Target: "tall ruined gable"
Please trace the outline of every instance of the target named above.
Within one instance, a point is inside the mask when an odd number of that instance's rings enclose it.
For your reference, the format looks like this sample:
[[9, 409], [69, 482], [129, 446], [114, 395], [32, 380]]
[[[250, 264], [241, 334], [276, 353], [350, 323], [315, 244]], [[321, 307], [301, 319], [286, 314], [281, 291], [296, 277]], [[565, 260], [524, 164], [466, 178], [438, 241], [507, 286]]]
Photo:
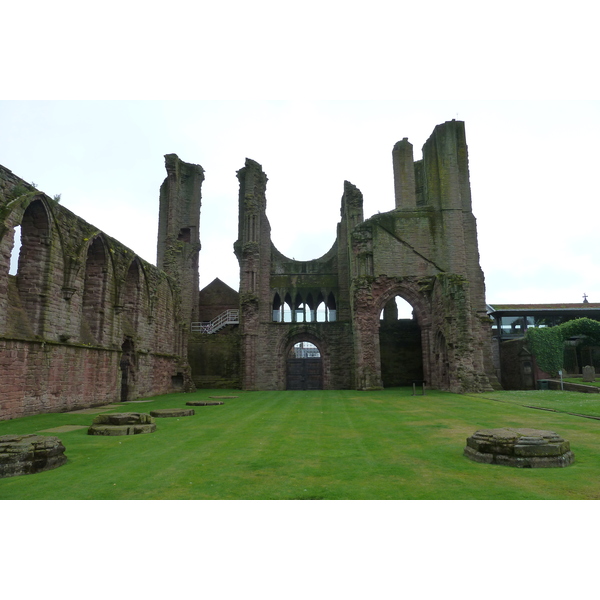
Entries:
[[[380, 314], [398, 296], [412, 305], [415, 323], [396, 328], [409, 333], [420, 356], [421, 370], [416, 369], [429, 386], [456, 391], [489, 389], [494, 376], [491, 364], [489, 323], [485, 320], [484, 281], [479, 262], [475, 220], [471, 210], [468, 159], [464, 122], [453, 121], [438, 125], [423, 147], [423, 158], [415, 163], [411, 143], [405, 138], [394, 146], [392, 153], [396, 202], [393, 210], [364, 220], [362, 193], [350, 183], [345, 181], [336, 243], [324, 257], [309, 261], [294, 261], [282, 255], [272, 244], [266, 214], [266, 176], [259, 164], [249, 160], [240, 172], [240, 209], [239, 236], [235, 246], [240, 266], [241, 319], [243, 372], [241, 385], [248, 389], [285, 389], [290, 381], [290, 348], [301, 341], [316, 346], [321, 358], [321, 385], [326, 388], [349, 387], [364, 389], [381, 387]], [[386, 354], [395, 353], [387, 341]]]

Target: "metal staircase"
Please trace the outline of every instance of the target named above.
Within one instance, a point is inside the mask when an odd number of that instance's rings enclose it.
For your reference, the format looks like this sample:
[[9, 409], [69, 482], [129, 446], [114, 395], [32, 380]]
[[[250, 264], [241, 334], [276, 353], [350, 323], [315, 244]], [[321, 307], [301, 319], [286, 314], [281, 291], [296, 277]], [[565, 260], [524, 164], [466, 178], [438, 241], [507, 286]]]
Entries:
[[228, 325], [235, 324], [239, 324], [239, 309], [230, 309], [225, 311], [209, 322], [191, 322], [191, 331], [207, 334], [214, 334]]

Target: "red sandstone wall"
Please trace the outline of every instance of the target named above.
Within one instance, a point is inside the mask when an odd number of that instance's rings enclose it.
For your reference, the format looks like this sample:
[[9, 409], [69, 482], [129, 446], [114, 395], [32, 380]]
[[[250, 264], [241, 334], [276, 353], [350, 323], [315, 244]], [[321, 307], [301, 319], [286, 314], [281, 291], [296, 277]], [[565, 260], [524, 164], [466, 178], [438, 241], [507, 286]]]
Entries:
[[[0, 166], [0, 420], [46, 412], [56, 412], [121, 401], [122, 358], [128, 357], [128, 399], [193, 388], [186, 356], [187, 329], [181, 311], [181, 299], [172, 280], [163, 272], [136, 256], [133, 252]], [[14, 230], [21, 226], [18, 274], [9, 276], [10, 256], [14, 254]]]

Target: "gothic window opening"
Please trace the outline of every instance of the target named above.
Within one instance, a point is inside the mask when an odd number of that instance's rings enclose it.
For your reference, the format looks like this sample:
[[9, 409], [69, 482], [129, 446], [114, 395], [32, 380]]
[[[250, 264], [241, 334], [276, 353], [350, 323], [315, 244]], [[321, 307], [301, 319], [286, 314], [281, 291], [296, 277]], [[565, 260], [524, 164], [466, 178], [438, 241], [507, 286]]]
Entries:
[[327, 320], [327, 309], [324, 300], [322, 300], [317, 307], [316, 311], [316, 321], [319, 322], [326, 322]]
[[101, 237], [97, 236], [88, 248], [85, 273], [82, 310], [84, 321], [89, 333], [95, 342], [101, 344], [103, 340], [103, 332], [105, 320], [105, 308], [108, 271], [106, 248]]
[[272, 318], [273, 322], [282, 322], [282, 304], [281, 299], [278, 293], [276, 293], [273, 301], [272, 314]]
[[387, 303], [381, 311], [380, 316], [380, 320], [384, 320], [393, 321], [401, 319], [414, 319], [412, 305], [405, 300], [401, 296], [396, 296], [395, 298]]
[[332, 322], [337, 321], [337, 307], [335, 297], [331, 291], [327, 299], [327, 321]]
[[17, 286], [21, 301], [29, 317], [34, 333], [41, 336], [43, 329], [43, 323], [44, 305], [47, 299], [47, 290], [52, 274], [49, 267], [50, 249], [49, 237], [50, 233], [50, 222], [46, 208], [41, 200], [35, 200], [28, 206], [23, 215], [21, 226], [21, 245], [19, 251], [17, 274]]
[[283, 322], [290, 323], [292, 322], [292, 301], [290, 295], [286, 294], [284, 302], [282, 309], [283, 315]]
[[142, 304], [142, 284], [141, 267], [137, 258], [130, 265], [126, 278], [123, 293], [123, 324], [124, 330], [127, 335], [133, 335], [137, 332], [140, 316]]
[[18, 263], [21, 246], [21, 226], [19, 225], [14, 228], [13, 248], [11, 254], [9, 271], [9, 275], [17, 275], [18, 271]]
[[423, 365], [421, 331], [417, 319], [413, 317], [413, 307], [399, 295], [390, 299], [384, 306], [380, 313], [379, 330], [379, 340], [381, 363], [381, 374], [383, 387], [393, 387], [410, 386], [414, 383], [420, 386], [423, 381]]
[[294, 321], [297, 322], [304, 322], [306, 313], [306, 307], [300, 295], [298, 293], [295, 300]]

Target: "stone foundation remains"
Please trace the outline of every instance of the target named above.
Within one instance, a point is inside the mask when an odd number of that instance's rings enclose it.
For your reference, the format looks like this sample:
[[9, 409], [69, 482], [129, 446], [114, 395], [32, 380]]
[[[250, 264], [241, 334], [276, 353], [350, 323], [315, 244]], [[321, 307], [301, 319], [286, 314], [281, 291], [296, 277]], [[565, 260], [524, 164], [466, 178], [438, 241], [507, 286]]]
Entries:
[[64, 453], [65, 448], [60, 439], [54, 436], [32, 435], [10, 435], [0, 436], [0, 478], [35, 473], [56, 468], [63, 465], [68, 461]]
[[209, 406], [222, 405], [225, 403], [221, 401], [190, 401], [185, 403], [187, 404], [185, 405], [194, 406]]
[[161, 409], [150, 411], [150, 416], [158, 418], [177, 417], [195, 416], [195, 411], [192, 409], [175, 408], [173, 409]]
[[154, 418], [147, 414], [143, 413], [135, 413], [117, 413], [98, 415], [94, 420], [92, 425], [88, 430], [88, 435], [102, 435], [109, 436], [132, 435], [148, 433], [152, 433], [156, 431], [156, 426]]
[[570, 444], [555, 432], [526, 428], [513, 429], [509, 428], [479, 430], [467, 439], [467, 445], [464, 450], [464, 455], [470, 459], [477, 462], [525, 468], [556, 467], [565, 467], [573, 463], [574, 455], [570, 449]]

